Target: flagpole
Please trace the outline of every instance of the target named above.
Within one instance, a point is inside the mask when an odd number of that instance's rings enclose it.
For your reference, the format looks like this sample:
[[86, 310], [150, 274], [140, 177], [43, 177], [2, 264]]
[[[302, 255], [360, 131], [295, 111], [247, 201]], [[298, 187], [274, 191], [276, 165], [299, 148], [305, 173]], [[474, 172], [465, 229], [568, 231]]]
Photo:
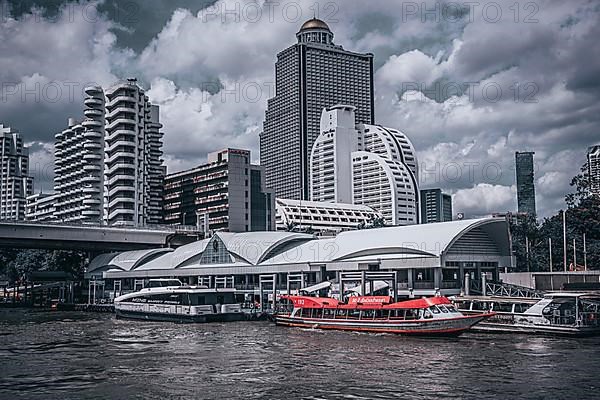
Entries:
[[548, 239], [549, 245], [549, 262], [550, 272], [553, 272], [552, 252], [552, 242], [551, 238]]
[[566, 212], [567, 211], [563, 210], [563, 246], [564, 248], [563, 255], [564, 270], [566, 273], [567, 269], [567, 249], [566, 228]]
[[586, 242], [586, 235], [587, 234], [583, 233], [583, 247], [584, 265], [584, 270], [587, 271], [587, 259]]
[[577, 266], [576, 251], [576, 239], [573, 239], [573, 258], [574, 270], [577, 270]]

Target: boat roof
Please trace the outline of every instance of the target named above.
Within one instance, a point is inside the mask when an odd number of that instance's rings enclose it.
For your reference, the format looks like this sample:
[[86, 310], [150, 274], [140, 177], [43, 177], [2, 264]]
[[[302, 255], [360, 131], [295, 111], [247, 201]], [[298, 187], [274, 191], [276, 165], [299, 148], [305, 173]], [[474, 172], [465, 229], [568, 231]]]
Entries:
[[429, 308], [430, 306], [437, 305], [451, 304], [450, 300], [445, 297], [431, 297], [425, 298], [418, 299], [399, 302], [386, 305], [382, 308], [387, 309], [414, 309]]
[[542, 298], [534, 298], [514, 297], [492, 296], [457, 296], [452, 298], [453, 300], [458, 301], [474, 301], [487, 302], [510, 303], [520, 303], [533, 304], [540, 301]]
[[444, 304], [452, 304], [446, 297], [433, 297], [402, 301], [393, 303], [391, 296], [358, 296], [350, 297], [348, 303], [342, 303], [335, 299], [323, 297], [297, 296], [291, 296], [285, 295], [280, 298], [291, 300], [296, 308], [314, 308], [319, 309], [323, 308], [330, 309], [357, 309], [361, 310], [384, 309], [423, 309], [428, 308], [433, 305]]
[[584, 297], [589, 297], [600, 298], [600, 293], [586, 292], [551, 292], [546, 294], [545, 295], [546, 298], [551, 297], [577, 297], [575, 298]]

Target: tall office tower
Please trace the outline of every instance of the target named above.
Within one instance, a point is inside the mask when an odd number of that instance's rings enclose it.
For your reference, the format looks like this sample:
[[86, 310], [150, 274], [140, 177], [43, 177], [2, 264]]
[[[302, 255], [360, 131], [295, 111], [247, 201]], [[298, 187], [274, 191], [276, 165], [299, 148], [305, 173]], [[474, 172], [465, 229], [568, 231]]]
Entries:
[[326, 23], [314, 18], [303, 24], [297, 35], [297, 43], [279, 53], [277, 57], [275, 76], [276, 94], [268, 102], [263, 131], [260, 136], [260, 156], [261, 164], [265, 169], [267, 187], [274, 189], [277, 197], [291, 199], [309, 199], [309, 158], [314, 141], [319, 134], [320, 115], [323, 108], [335, 104], [351, 104], [357, 107], [356, 123], [374, 123], [373, 55], [350, 52], [333, 43], [333, 34]]
[[596, 196], [600, 196], [600, 144], [588, 147], [587, 160], [587, 166], [588, 170], [587, 172], [590, 185], [590, 192]]
[[161, 157], [162, 153], [162, 135], [158, 107], [151, 105], [143, 89], [138, 86], [136, 79], [129, 79], [125, 82], [117, 83], [106, 91], [106, 120], [104, 182], [104, 219], [108, 225], [139, 225], [156, 224], [162, 222], [162, 187], [165, 171]]
[[0, 125], [0, 158], [1, 162], [0, 189], [0, 220], [21, 220], [25, 219], [26, 207], [26, 198], [33, 193], [33, 178], [29, 176], [29, 152], [28, 148], [24, 146], [21, 134], [1, 124]]
[[397, 130], [376, 125], [355, 124], [355, 106], [338, 105], [323, 110], [321, 118], [320, 129], [321, 133], [316, 140], [312, 150], [310, 162], [310, 192], [312, 201], [347, 203], [368, 206], [382, 214], [387, 224], [396, 225], [418, 224], [419, 217], [418, 165], [414, 148], [406, 135]]
[[534, 175], [534, 169], [533, 158], [534, 152], [515, 152], [516, 162], [516, 175], [517, 193], [518, 213], [525, 213], [531, 216], [535, 216], [536, 214]]
[[165, 179], [165, 223], [176, 225], [197, 225], [203, 232], [216, 231], [242, 232], [251, 231], [269, 231], [275, 229], [275, 203], [274, 194], [265, 187], [264, 175], [262, 167], [250, 164], [250, 150], [227, 149], [209, 154], [207, 163], [192, 169], [168, 175]]
[[101, 224], [102, 220], [103, 206], [103, 192], [105, 116], [104, 106], [105, 102], [102, 88], [98, 86], [92, 86], [85, 89], [86, 94], [84, 111], [85, 119], [79, 123], [72, 118], [69, 119], [68, 128], [55, 135], [54, 218], [58, 221]]
[[441, 222], [452, 221], [452, 199], [451, 195], [443, 193], [441, 189], [426, 189], [420, 191], [421, 219], [422, 224]]

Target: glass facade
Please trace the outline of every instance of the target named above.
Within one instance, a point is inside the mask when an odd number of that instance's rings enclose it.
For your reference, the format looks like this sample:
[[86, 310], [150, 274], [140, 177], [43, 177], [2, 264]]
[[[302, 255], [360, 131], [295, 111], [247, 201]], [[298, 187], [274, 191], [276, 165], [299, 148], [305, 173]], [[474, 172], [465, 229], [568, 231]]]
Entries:
[[534, 152], [516, 152], [515, 156], [516, 160], [516, 172], [517, 194], [518, 212], [534, 216], [536, 215], [535, 191], [534, 180], [534, 169], [533, 158]]

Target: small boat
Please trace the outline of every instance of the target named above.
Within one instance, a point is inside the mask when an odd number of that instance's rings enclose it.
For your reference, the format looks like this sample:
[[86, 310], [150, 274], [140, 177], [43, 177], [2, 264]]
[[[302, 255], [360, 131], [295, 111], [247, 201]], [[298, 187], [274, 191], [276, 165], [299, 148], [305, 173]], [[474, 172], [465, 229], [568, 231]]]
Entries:
[[214, 288], [210, 289], [205, 286], [184, 286], [179, 280], [167, 279], [154, 279], [149, 281], [148, 287], [136, 292], [123, 295], [115, 298], [114, 303], [117, 318], [139, 319], [157, 321], [186, 322], [221, 322], [238, 321], [246, 319], [246, 315], [241, 310], [241, 305], [236, 303], [235, 288]]
[[494, 311], [495, 315], [474, 327], [473, 330], [483, 332], [548, 334], [572, 336], [587, 336], [600, 335], [600, 295], [588, 293], [577, 293], [561, 292], [547, 294], [541, 299], [489, 297], [461, 297], [454, 299], [454, 303], [463, 314], [470, 315], [477, 315]]
[[407, 335], [446, 336], [457, 336], [481, 321], [493, 315], [493, 313], [483, 313], [476, 315], [466, 316], [459, 312], [446, 297], [434, 297], [394, 302], [390, 296], [354, 296], [349, 298], [348, 303], [344, 303], [332, 298], [300, 296], [282, 296], [282, 299], [291, 302], [285, 309], [275, 314], [275, 323], [284, 326], [367, 332], [392, 333]]

